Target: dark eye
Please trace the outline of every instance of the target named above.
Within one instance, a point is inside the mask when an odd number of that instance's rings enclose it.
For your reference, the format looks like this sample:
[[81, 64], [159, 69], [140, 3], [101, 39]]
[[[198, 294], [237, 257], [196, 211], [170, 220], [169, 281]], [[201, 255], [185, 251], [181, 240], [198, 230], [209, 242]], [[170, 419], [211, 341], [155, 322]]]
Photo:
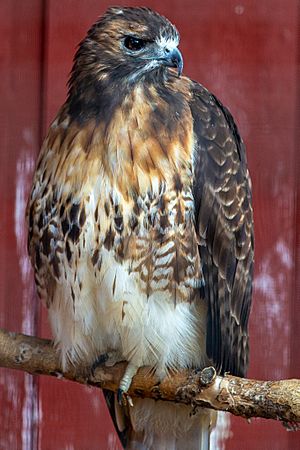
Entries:
[[128, 49], [132, 51], [138, 51], [145, 47], [146, 43], [144, 40], [136, 38], [131, 36], [127, 36], [124, 41], [124, 46]]

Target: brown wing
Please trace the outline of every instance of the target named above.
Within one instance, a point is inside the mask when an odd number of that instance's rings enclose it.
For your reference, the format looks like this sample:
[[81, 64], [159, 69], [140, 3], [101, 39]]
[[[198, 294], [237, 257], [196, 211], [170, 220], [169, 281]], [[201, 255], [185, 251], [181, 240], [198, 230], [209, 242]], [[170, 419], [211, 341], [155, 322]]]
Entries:
[[211, 94], [196, 82], [193, 86], [193, 98], [191, 106], [194, 122], [195, 147], [194, 152], [195, 173], [194, 178], [194, 195], [196, 214], [196, 223], [200, 241], [199, 249], [205, 282], [204, 293], [209, 305], [208, 311], [207, 336], [206, 348], [208, 356], [212, 359], [216, 367], [221, 373], [228, 372], [242, 376], [246, 373], [248, 362], [248, 320], [251, 304], [253, 267], [253, 217], [251, 201], [251, 184], [247, 167], [245, 148], [232, 117], [228, 110]]

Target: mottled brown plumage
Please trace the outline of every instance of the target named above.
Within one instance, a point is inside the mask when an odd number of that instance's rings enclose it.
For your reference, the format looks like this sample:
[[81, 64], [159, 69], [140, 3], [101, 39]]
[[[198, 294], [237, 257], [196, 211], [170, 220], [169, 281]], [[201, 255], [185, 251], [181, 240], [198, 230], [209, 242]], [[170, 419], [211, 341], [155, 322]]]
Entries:
[[[146, 8], [112, 8], [89, 30], [76, 55], [69, 85], [69, 95], [50, 128], [40, 154], [27, 211], [29, 230], [28, 244], [39, 295], [47, 305], [55, 339], [64, 364], [92, 364], [102, 354], [108, 353], [110, 364], [122, 358], [130, 362], [120, 386], [125, 392], [138, 366], [150, 365], [163, 377], [171, 368], [200, 367], [212, 363], [220, 371], [244, 376], [248, 361], [248, 319], [251, 302], [253, 259], [253, 223], [251, 201], [251, 186], [243, 143], [230, 113], [215, 97], [199, 84], [181, 75], [182, 61], [178, 49], [178, 32], [167, 19]], [[211, 419], [206, 411], [191, 420], [189, 409], [137, 399], [128, 421], [122, 408], [111, 411], [123, 442], [127, 439], [128, 448], [171, 448], [171, 439], [176, 448], [195, 448], [196, 441], [202, 449], [208, 448], [207, 434], [199, 435], [200, 425], [207, 430]]]

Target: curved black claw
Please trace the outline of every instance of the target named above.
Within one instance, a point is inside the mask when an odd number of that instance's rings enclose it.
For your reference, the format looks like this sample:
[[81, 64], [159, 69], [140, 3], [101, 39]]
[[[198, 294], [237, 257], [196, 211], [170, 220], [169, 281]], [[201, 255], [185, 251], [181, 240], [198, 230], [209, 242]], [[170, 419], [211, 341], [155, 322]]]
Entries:
[[91, 368], [91, 372], [92, 376], [95, 376], [95, 372], [96, 368], [106, 363], [109, 358], [108, 352], [103, 354], [99, 355], [94, 362]]
[[128, 403], [130, 405], [128, 406], [133, 406], [133, 402], [132, 399], [123, 389], [119, 388], [118, 387], [117, 394], [117, 400], [120, 406], [127, 406]]
[[123, 406], [126, 401], [124, 396], [125, 392], [120, 388], [118, 388], [117, 393], [117, 400], [120, 405]]

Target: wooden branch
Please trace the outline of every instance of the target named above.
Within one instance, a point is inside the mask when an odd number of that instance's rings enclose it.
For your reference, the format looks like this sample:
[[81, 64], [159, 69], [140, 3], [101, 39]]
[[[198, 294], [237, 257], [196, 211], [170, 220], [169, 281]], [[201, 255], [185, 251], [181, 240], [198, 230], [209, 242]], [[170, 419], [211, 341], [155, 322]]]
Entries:
[[[131, 397], [145, 397], [191, 404], [195, 407], [205, 407], [228, 412], [245, 418], [260, 417], [279, 420], [291, 429], [297, 429], [300, 424], [300, 380], [295, 379], [276, 381], [260, 381], [240, 378], [229, 375], [223, 377], [216, 375], [214, 368], [208, 367], [201, 371], [191, 371], [185, 370], [172, 374], [161, 381], [146, 368], [141, 368], [133, 380], [129, 393]], [[22, 370], [32, 374], [39, 374], [50, 375], [111, 390], [116, 391], [126, 366], [126, 362], [117, 364], [112, 367], [99, 366], [93, 375], [85, 368], [72, 368], [63, 374], [57, 353], [53, 347], [51, 341], [5, 331], [0, 329], [0, 366], [8, 368]]]

